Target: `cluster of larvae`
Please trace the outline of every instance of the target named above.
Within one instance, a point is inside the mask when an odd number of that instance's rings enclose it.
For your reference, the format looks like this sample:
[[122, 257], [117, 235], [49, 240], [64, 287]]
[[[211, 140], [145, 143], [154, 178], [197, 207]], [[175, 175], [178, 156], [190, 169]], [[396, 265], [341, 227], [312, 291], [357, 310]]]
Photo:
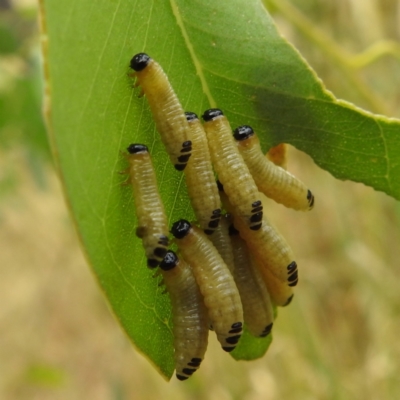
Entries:
[[[161, 66], [146, 54], [140, 53], [133, 57], [130, 64], [137, 81], [148, 101], [159, 133], [175, 169], [184, 172], [189, 194], [197, 220], [195, 224], [183, 219], [175, 222], [169, 231], [165, 210], [158, 191], [155, 173], [147, 145], [131, 144], [128, 148], [129, 171], [138, 221], [137, 236], [142, 240], [149, 268], [159, 268], [172, 302], [176, 376], [184, 381], [198, 369], [206, 351], [209, 327], [214, 330], [224, 351], [231, 352], [240, 340], [244, 323], [254, 337], [264, 337], [271, 333], [274, 317], [273, 306], [287, 306], [292, 299], [294, 286], [298, 283], [298, 269], [291, 250], [285, 240], [269, 222], [263, 210], [266, 196], [295, 210], [308, 210], [313, 207], [314, 197], [304, 184], [284, 169], [284, 146], [278, 146], [266, 157], [261, 150], [258, 138], [250, 126], [244, 125], [232, 130], [226, 117], [220, 109], [209, 109], [203, 113], [203, 125], [195, 113], [184, 111]], [[170, 231], [178, 248], [179, 257], [174, 251], [168, 250]]]

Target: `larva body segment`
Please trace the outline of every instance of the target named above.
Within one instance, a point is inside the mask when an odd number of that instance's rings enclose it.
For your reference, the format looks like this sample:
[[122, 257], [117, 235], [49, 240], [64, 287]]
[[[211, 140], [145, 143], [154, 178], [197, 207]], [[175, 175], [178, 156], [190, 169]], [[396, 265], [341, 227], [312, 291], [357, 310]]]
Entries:
[[239, 232], [231, 225], [230, 230], [235, 266], [233, 275], [241, 297], [244, 316], [244, 321], [250, 333], [256, 337], [265, 337], [271, 332], [274, 319], [273, 309], [270, 297], [268, 291], [261, 275], [257, 268], [252, 261], [247, 246], [243, 239], [239, 236]]
[[136, 232], [137, 236], [142, 239], [142, 241], [147, 259], [147, 265], [151, 268], [156, 267], [163, 259], [167, 251], [168, 243], [168, 224], [163, 204], [158, 191], [156, 177], [147, 146], [139, 144], [131, 144], [128, 148], [128, 156], [130, 181], [132, 185], [138, 225]]
[[266, 286], [271, 299], [273, 303], [277, 306], [284, 307], [290, 304], [294, 296], [293, 292], [292, 287], [276, 278], [270, 271], [268, 268], [263, 268], [257, 260], [258, 259], [254, 258], [254, 264], [258, 269], [263, 279]]
[[[219, 184], [221, 200], [228, 212], [232, 214], [234, 218], [234, 224], [240, 233], [240, 235], [245, 241], [252, 254], [256, 257], [262, 267], [268, 269], [279, 281], [283, 282], [292, 287], [298, 283], [298, 275], [297, 266], [291, 249], [286, 241], [272, 225], [264, 214], [262, 218], [262, 225], [260, 229], [256, 231], [247, 229], [245, 222], [235, 214], [235, 210], [223, 190], [225, 187]], [[263, 194], [259, 192], [260, 198], [263, 198]]]
[[183, 257], [191, 266], [208, 310], [208, 316], [219, 341], [223, 349], [228, 352], [232, 351], [236, 346], [242, 334], [243, 318], [243, 311], [239, 293], [236, 286], [233, 278], [218, 252], [204, 233], [198, 228], [191, 225], [187, 220], [180, 220], [173, 224], [171, 231], [174, 236]]
[[263, 205], [258, 195], [259, 193], [253, 178], [250, 173], [238, 150], [232, 135], [232, 131], [227, 119], [219, 109], [210, 109], [204, 113], [203, 118], [205, 122], [204, 126], [207, 136], [212, 162], [220, 180], [224, 186], [226, 193], [235, 209], [236, 214], [245, 221], [247, 227], [253, 230], [260, 230], [263, 210]]
[[190, 267], [183, 259], [179, 259], [173, 251], [168, 251], [160, 266], [166, 288], [170, 295], [173, 314], [173, 325], [176, 375], [179, 380], [185, 380], [191, 376], [200, 366], [207, 348], [208, 342], [208, 313], [203, 301], [203, 298]]
[[221, 212], [220, 205], [220, 200], [211, 163], [211, 159], [207, 143], [207, 139], [203, 127], [196, 114], [191, 112], [186, 112], [185, 114], [188, 121], [191, 132], [192, 142], [192, 154], [185, 170], [185, 175], [188, 191], [192, 206], [199, 224], [206, 234], [211, 235], [218, 226]]
[[314, 204], [314, 197], [311, 192], [301, 181], [281, 167], [277, 166], [266, 158], [262, 152], [258, 138], [250, 126], [244, 125], [235, 129], [234, 134], [239, 151], [247, 165], [254, 179], [259, 190], [272, 199], [285, 206], [297, 210], [307, 211], [313, 208]]
[[137, 79], [137, 83], [141, 88], [147, 99], [158, 131], [175, 168], [180, 171], [184, 170], [191, 155], [191, 138], [189, 126], [182, 107], [166, 75], [160, 65], [145, 53], [139, 53], [132, 58], [130, 65], [135, 72]]
[[287, 145], [284, 143], [282, 143], [269, 149], [269, 150], [266, 154], [267, 159], [272, 162], [276, 165], [286, 170], [287, 168]]
[[277, 279], [292, 287], [296, 286], [298, 282], [298, 276], [297, 265], [291, 250], [285, 239], [270, 225], [268, 220], [264, 217], [262, 222], [264, 226], [258, 231], [249, 231], [239, 218], [234, 218], [235, 224], [239, 230], [241, 235], [246, 242], [252, 253], [259, 261], [263, 267], [268, 269]]
[[231, 239], [229, 233], [229, 227], [231, 223], [231, 217], [226, 214], [222, 216], [218, 227], [213, 234], [209, 236], [209, 238], [216, 248], [227, 266], [232, 274], [234, 269], [234, 262], [232, 244]]

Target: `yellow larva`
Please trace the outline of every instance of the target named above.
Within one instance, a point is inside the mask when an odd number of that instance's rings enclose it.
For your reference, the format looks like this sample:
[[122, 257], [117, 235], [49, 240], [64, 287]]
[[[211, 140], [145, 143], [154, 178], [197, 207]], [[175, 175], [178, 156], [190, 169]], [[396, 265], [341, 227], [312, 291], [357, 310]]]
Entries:
[[[245, 222], [235, 214], [235, 210], [229, 199], [224, 192], [225, 187], [220, 184], [220, 195], [223, 203], [228, 212], [232, 214], [234, 218], [234, 225], [239, 231], [241, 236], [245, 241], [251, 252], [263, 268], [267, 268], [276, 278], [292, 287], [298, 283], [298, 276], [297, 265], [294, 259], [291, 249], [283, 237], [279, 233], [270, 223], [264, 214], [262, 218], [262, 225], [260, 229], [256, 231], [247, 229]], [[263, 194], [259, 192], [260, 198], [263, 198]]]
[[160, 268], [163, 276], [163, 280], [170, 295], [173, 315], [173, 325], [176, 375], [179, 380], [185, 380], [191, 376], [200, 366], [207, 348], [208, 340], [208, 313], [203, 301], [203, 299], [190, 266], [183, 260], [178, 258], [176, 254], [172, 251], [168, 251], [164, 259], [160, 264]]
[[147, 146], [140, 144], [131, 144], [127, 149], [129, 153], [127, 157], [130, 164], [129, 169], [130, 181], [133, 188], [134, 199], [138, 224], [136, 231], [137, 236], [142, 239], [147, 259], [147, 265], [151, 268], [156, 267], [163, 259], [167, 251], [168, 243], [168, 225], [163, 204], [158, 191], [155, 173]]
[[284, 143], [282, 143], [269, 149], [269, 150], [266, 154], [267, 159], [268, 159], [276, 165], [286, 170], [287, 168], [287, 145]]
[[193, 149], [191, 157], [184, 172], [186, 180], [188, 191], [192, 206], [199, 224], [206, 234], [211, 235], [217, 227], [219, 223], [221, 211], [220, 206], [220, 200], [216, 184], [207, 143], [207, 139], [203, 127], [195, 113], [189, 112], [185, 112], [191, 131]]
[[151, 58], [146, 53], [139, 53], [134, 56], [130, 63], [131, 68], [136, 72], [134, 74], [137, 78], [137, 85], [141, 86], [143, 92], [147, 98], [158, 131], [175, 168], [180, 171], [184, 170], [191, 154], [191, 140], [189, 126], [185, 116], [184, 111], [175, 93], [172, 88], [166, 75], [159, 64]]
[[215, 331], [223, 349], [228, 352], [232, 351], [236, 346], [242, 334], [243, 318], [243, 311], [239, 294], [233, 278], [218, 252], [209, 240], [205, 233], [200, 229], [191, 225], [187, 220], [179, 220], [173, 224], [171, 231], [175, 237], [180, 251], [183, 257], [191, 266], [201, 292], [204, 298], [204, 302], [208, 310], [209, 319]]
[[231, 240], [229, 234], [229, 226], [231, 223], [231, 219], [229, 215], [222, 215], [220, 222], [218, 227], [213, 234], [209, 236], [209, 238], [216, 248], [227, 266], [232, 274], [233, 273], [234, 265], [233, 253]]
[[234, 138], [236, 139], [238, 148], [250, 171], [260, 191], [277, 202], [294, 209], [304, 211], [312, 209], [314, 205], [314, 197], [311, 192], [302, 182], [282, 168], [277, 166], [266, 158], [262, 152], [258, 138], [250, 126], [245, 125], [237, 128], [234, 132]]
[[239, 291], [242, 303], [244, 316], [244, 321], [249, 331], [253, 336], [260, 337], [265, 337], [271, 332], [274, 319], [273, 309], [270, 297], [266, 286], [261, 275], [256, 266], [253, 265], [249, 251], [243, 239], [239, 236], [239, 232], [231, 224], [229, 232], [231, 237], [235, 268], [233, 274], [235, 281]]
[[237, 215], [245, 221], [247, 227], [253, 230], [260, 229], [261, 225], [263, 205], [258, 195], [259, 193], [253, 178], [250, 173], [238, 150], [232, 135], [232, 131], [227, 119], [219, 109], [210, 109], [205, 112], [203, 116], [205, 129], [213, 164], [219, 179], [223, 184], [226, 192], [235, 210]]

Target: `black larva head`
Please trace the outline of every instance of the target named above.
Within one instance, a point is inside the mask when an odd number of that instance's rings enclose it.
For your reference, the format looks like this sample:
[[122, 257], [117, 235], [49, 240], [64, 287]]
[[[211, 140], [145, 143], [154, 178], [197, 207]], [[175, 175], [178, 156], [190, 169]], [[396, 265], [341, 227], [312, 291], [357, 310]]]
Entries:
[[204, 113], [202, 116], [203, 120], [206, 122], [210, 121], [220, 116], [222, 116], [224, 115], [222, 111], [220, 109], [214, 108], [215, 109], [210, 109], [204, 112]]
[[172, 269], [178, 264], [179, 260], [175, 252], [171, 251], [168, 251], [164, 257], [163, 261], [159, 265], [162, 270], [167, 271], [171, 270]]
[[127, 149], [127, 150], [130, 154], [134, 154], [142, 152], [148, 152], [148, 149], [146, 145], [140, 144], [131, 144]]
[[146, 53], [138, 53], [131, 59], [130, 63], [130, 67], [134, 70], [138, 72], [138, 71], [142, 71], [149, 63], [151, 59]]
[[240, 126], [234, 130], [234, 136], [235, 140], [240, 141], [248, 139], [250, 136], [254, 135], [254, 131], [253, 130], [250, 126], [246, 125], [242, 125], [244, 126]]
[[198, 120], [198, 115], [193, 112], [185, 112], [185, 115], [188, 122], [189, 122], [193, 121]]
[[173, 234], [175, 238], [180, 239], [184, 238], [189, 232], [191, 228], [191, 224], [186, 220], [182, 219], [174, 223], [171, 229], [171, 233]]

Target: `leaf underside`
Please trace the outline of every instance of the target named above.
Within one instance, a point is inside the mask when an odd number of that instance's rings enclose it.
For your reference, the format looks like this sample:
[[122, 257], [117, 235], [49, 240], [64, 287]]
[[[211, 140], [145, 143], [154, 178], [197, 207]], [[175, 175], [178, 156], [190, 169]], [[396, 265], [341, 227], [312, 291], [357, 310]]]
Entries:
[[[142, 247], [135, 235], [136, 220], [130, 187], [122, 184], [127, 178], [118, 172], [126, 170], [126, 161], [122, 154], [128, 145], [134, 142], [148, 145], [154, 161], [161, 195], [168, 213], [170, 225], [179, 218], [194, 219], [181, 172], [174, 170], [160, 141], [145, 98], [138, 98], [139, 90], [132, 90], [132, 80], [128, 76], [130, 59], [136, 53], [145, 51], [162, 65], [185, 109], [201, 115], [205, 109], [216, 106], [222, 109], [234, 127], [243, 124], [250, 124], [259, 135], [264, 150], [281, 142], [289, 143], [310, 155], [318, 165], [338, 178], [362, 182], [399, 199], [400, 195], [400, 132], [399, 121], [367, 113], [345, 102], [337, 100], [329, 93], [298, 53], [278, 33], [268, 13], [258, 0], [136, 1], [82, 0], [78, 2], [42, 0], [42, 25], [48, 40], [48, 50], [44, 51], [51, 112], [47, 115], [54, 152], [69, 204], [90, 263], [117, 317], [136, 346], [166, 378], [171, 377], [174, 369], [173, 357], [171, 311], [168, 295], [163, 295], [158, 280], [146, 266]], [[246, 334], [233, 354], [237, 359], [252, 359], [262, 356], [268, 347], [270, 339], [253, 339]]]

